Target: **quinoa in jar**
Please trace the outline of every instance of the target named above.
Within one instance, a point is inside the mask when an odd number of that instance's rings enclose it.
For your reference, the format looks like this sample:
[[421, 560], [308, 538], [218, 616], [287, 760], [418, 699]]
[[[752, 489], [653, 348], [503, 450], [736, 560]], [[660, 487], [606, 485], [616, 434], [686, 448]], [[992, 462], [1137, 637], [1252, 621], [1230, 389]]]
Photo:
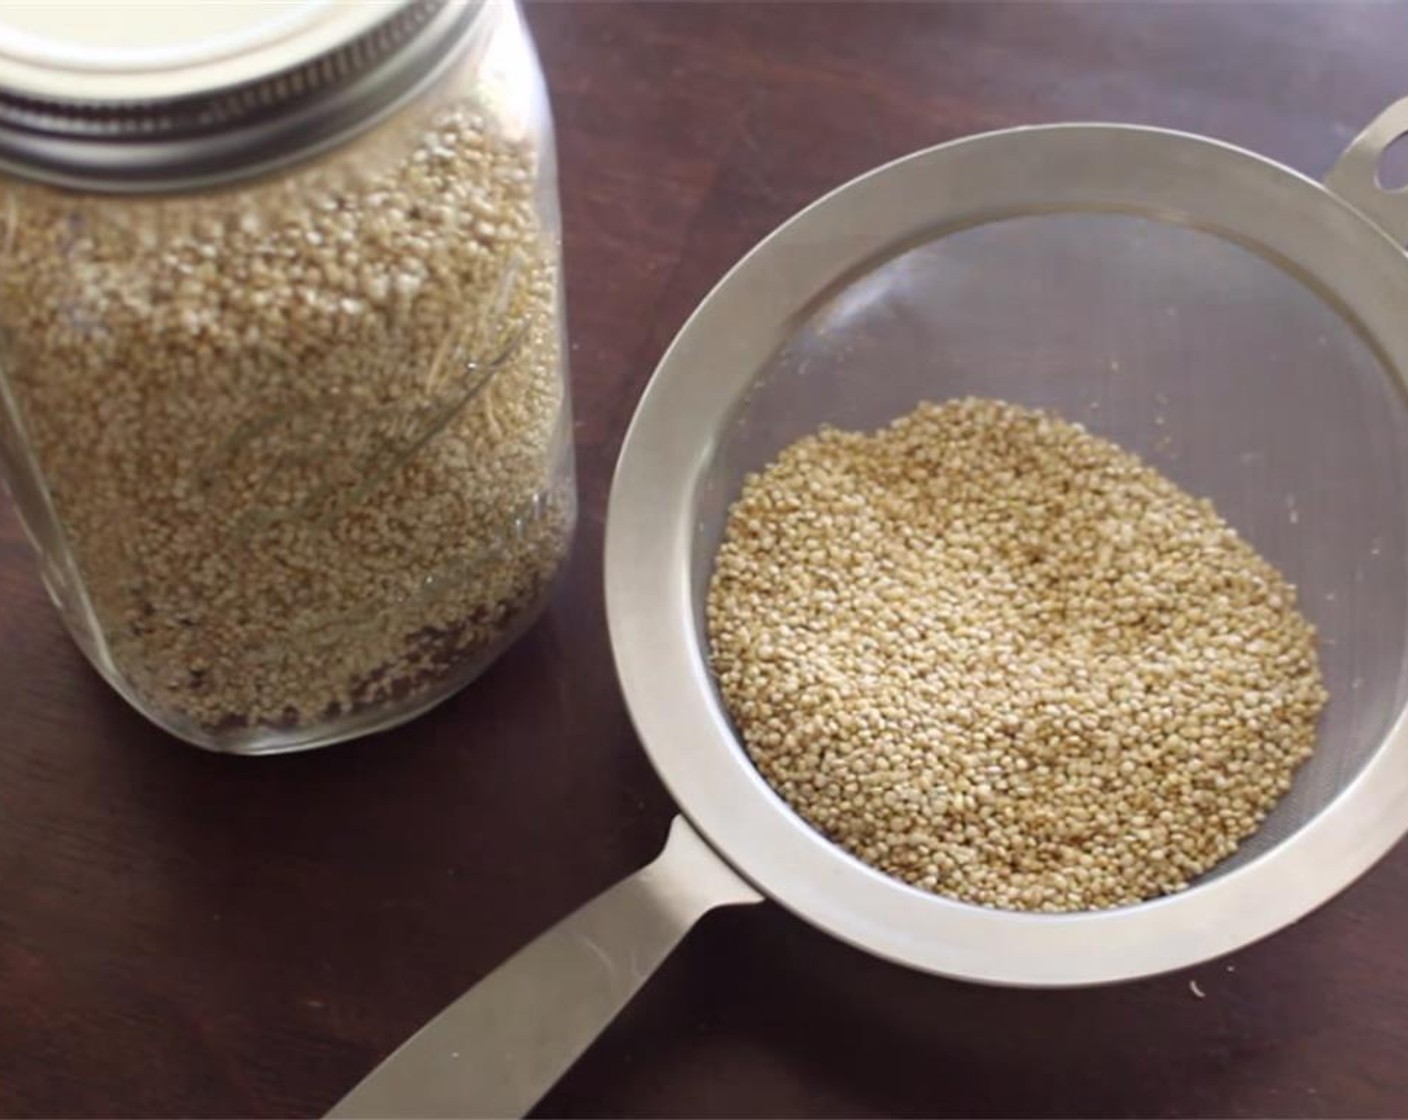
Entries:
[[[203, 747], [250, 753], [314, 746], [392, 725], [444, 698], [482, 670], [540, 612], [566, 554], [575, 512], [560, 292], [560, 256], [551, 135], [542, 83], [520, 16], [513, 6], [406, 3], [367, 27], [369, 5], [310, 12], [303, 35], [248, 49], [263, 16], [250, 5], [244, 45], [221, 70], [193, 60], [184, 88], [136, 107], [108, 106], [110, 132], [87, 136], [97, 97], [67, 105], [46, 127], [69, 142], [35, 154], [0, 137], [6, 171], [0, 321], [6, 471], [53, 595], [80, 644], [110, 683], [158, 724]], [[29, 76], [0, 60], [0, 119], [13, 140], [34, 110], [10, 85]], [[136, 162], [113, 169], [114, 150]]]

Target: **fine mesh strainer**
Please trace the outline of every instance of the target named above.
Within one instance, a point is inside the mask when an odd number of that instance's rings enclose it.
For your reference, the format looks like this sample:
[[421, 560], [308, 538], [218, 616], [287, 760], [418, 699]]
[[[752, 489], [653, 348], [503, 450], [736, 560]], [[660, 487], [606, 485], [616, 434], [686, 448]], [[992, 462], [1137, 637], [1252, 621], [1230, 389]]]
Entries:
[[[1408, 829], [1408, 734], [1400, 717], [1408, 691], [1408, 257], [1408, 192], [1382, 191], [1375, 177], [1381, 152], [1408, 128], [1407, 100], [1394, 105], [1352, 145], [1323, 185], [1260, 157], [1208, 139], [1146, 128], [1078, 125], [1018, 129], [961, 140], [902, 159], [842, 187], [793, 218], [748, 255], [703, 302], [663, 359], [639, 407], [618, 466], [607, 532], [607, 599], [619, 674], [643, 743], [683, 811], [661, 858], [539, 938], [430, 1023], [338, 1106], [333, 1115], [504, 1115], [527, 1111], [708, 908], [770, 897], [829, 933], [877, 955], [929, 972], [999, 984], [1061, 986], [1115, 981], [1182, 967], [1234, 949], [1296, 920], [1361, 874]], [[930, 895], [871, 870], [813, 831], [763, 783], [734, 736], [707, 669], [702, 610], [714, 550], [743, 475], [822, 423], [869, 430], [927, 400], [972, 394], [1051, 408], [1138, 453], [1218, 510], [1299, 587], [1302, 607], [1321, 631], [1321, 663], [1331, 693], [1316, 752], [1261, 830], [1238, 853], [1180, 894], [1122, 909], [1051, 916], [990, 910]]]

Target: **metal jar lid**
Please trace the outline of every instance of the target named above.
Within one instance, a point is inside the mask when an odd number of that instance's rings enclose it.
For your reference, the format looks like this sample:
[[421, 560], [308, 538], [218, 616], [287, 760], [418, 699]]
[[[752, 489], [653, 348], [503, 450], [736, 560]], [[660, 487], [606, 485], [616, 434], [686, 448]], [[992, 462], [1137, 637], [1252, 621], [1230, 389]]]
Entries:
[[9, 0], [0, 6], [0, 172], [75, 189], [114, 193], [166, 193], [214, 187], [256, 176], [327, 150], [377, 123], [436, 79], [466, 39], [484, 0], [224, 0], [220, 3], [75, 3], [68, 0]]

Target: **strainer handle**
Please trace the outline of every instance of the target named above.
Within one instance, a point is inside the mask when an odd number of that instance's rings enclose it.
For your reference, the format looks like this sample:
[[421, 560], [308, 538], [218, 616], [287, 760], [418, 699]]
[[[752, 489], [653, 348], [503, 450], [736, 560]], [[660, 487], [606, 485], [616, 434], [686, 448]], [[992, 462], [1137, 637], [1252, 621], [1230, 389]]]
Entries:
[[1350, 143], [1325, 179], [1325, 185], [1371, 219], [1401, 244], [1408, 243], [1408, 188], [1388, 189], [1379, 185], [1378, 170], [1383, 154], [1393, 142], [1408, 134], [1408, 97], [1389, 106]]
[[676, 818], [658, 859], [589, 902], [515, 954], [418, 1031], [333, 1108], [328, 1117], [520, 1117], [526, 1114], [605, 1028], [704, 913], [716, 907], [760, 902], [762, 897], [730, 869], [681, 818]]

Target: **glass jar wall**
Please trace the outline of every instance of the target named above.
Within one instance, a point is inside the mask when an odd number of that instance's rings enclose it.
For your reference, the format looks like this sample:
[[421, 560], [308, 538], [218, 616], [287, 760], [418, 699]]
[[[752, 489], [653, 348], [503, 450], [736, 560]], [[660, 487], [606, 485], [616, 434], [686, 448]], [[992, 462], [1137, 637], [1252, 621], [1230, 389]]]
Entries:
[[[567, 552], [575, 511], [560, 283], [560, 246], [552, 136], [541, 75], [518, 10], [510, 4], [404, 3], [388, 21], [347, 31], [318, 25], [318, 4], [291, 37], [269, 34], [264, 58], [246, 45], [263, 31], [240, 25], [220, 61], [242, 63], [241, 80], [166, 93], [134, 108], [100, 91], [36, 121], [30, 74], [5, 64], [9, 39], [0, 39], [0, 161], [6, 174], [0, 218], [0, 434], [6, 478], [39, 556], [46, 584], [76, 639], [104, 677], [151, 720], [188, 741], [214, 749], [253, 754], [321, 745], [401, 722], [444, 698], [480, 672], [538, 615]], [[177, 44], [208, 74], [211, 45]], [[35, 148], [30, 133], [47, 128], [61, 142]]]

